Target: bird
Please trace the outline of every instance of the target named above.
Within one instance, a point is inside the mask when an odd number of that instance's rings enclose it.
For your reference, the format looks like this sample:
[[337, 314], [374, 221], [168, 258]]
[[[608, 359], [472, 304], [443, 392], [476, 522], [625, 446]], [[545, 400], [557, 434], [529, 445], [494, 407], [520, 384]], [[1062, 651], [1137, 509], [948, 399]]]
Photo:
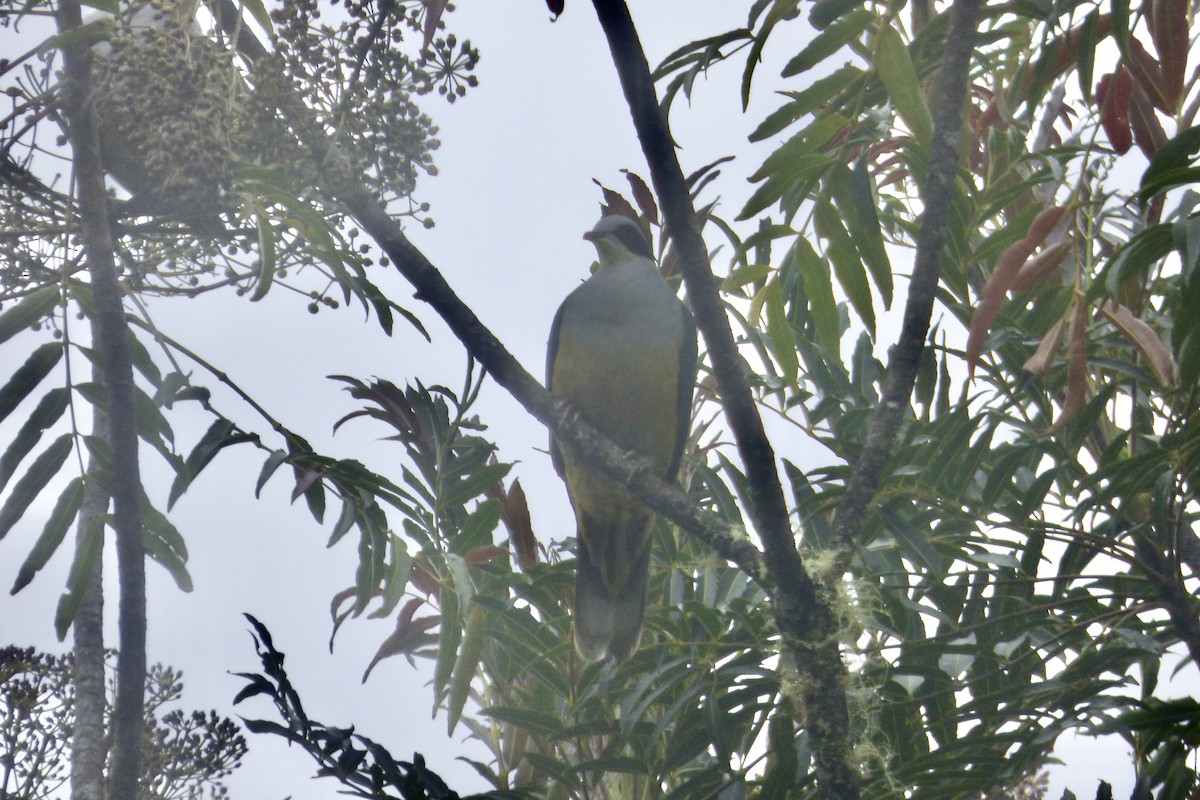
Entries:
[[[598, 250], [599, 265], [594, 274], [567, 296], [554, 317], [547, 350], [547, 386], [556, 397], [569, 401], [580, 416], [622, 448], [647, 458], [664, 480], [675, 480], [688, 434], [697, 365], [696, 327], [690, 311], [663, 279], [653, 258], [650, 243], [639, 224], [627, 216], [607, 215], [583, 236]], [[550, 449], [553, 465], [565, 484], [577, 522], [577, 555], [574, 624], [576, 650], [585, 661], [622, 663], [635, 651], [642, 632], [650, 549], [655, 515], [626, 489], [556, 441], [551, 434]]]

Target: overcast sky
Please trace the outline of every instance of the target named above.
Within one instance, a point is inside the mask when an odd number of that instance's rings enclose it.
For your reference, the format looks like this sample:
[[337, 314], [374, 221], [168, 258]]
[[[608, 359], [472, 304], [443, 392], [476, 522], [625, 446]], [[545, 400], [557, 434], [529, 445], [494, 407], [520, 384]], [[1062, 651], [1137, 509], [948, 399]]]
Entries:
[[[592, 178], [624, 191], [623, 167], [648, 175], [591, 2], [568, 0], [566, 13], [553, 24], [543, 0], [460, 0], [446, 19], [451, 30], [480, 48], [479, 87], [453, 106], [432, 99], [424, 105], [440, 128], [439, 175], [421, 182], [417, 198], [431, 203], [436, 228], [410, 231], [413, 241], [532, 373], [541, 375], [547, 331], [559, 300], [585, 277], [595, 252], [580, 237], [598, 217], [599, 192]], [[228, 704], [243, 682], [228, 673], [258, 669], [242, 614], [250, 611], [270, 627], [311, 715], [325, 723], [355, 726], [405, 759], [418, 749], [456, 790], [486, 788], [469, 767], [453, 760], [457, 754], [479, 757], [482, 751], [446, 737], [444, 717], [432, 721], [427, 672], [415, 671], [401, 658], [384, 661], [364, 686], [358, 678], [393, 621], [353, 621], [342, 629], [335, 652], [328, 652], [330, 598], [353, 582], [356, 554], [352, 535], [331, 551], [323, 547], [329, 531], [315, 525], [302, 505], [289, 507], [287, 482], [281, 472], [256, 503], [251, 491], [262, 460], [247, 447], [225, 452], [178, 503], [173, 518], [187, 540], [195, 592], [183, 595], [155, 563], [149, 566], [149, 657], [185, 672], [185, 706], [234, 713]], [[465, 361], [457, 342], [417, 300], [410, 303], [435, 337], [432, 346], [400, 323], [390, 340], [355, 309], [309, 315], [301, 298], [275, 290], [260, 304], [232, 298], [154, 302], [149, 310], [163, 329], [218, 365], [289, 427], [306, 434], [323, 453], [362, 460], [385, 474], [397, 474], [403, 449], [377, 439], [385, 430], [359, 421], [330, 436], [332, 422], [355, 408], [355, 402], [324, 376], [335, 373], [459, 386]], [[736, 97], [741, 63], [738, 59], [700, 82], [691, 107], [678, 102], [672, 123], [685, 173], [726, 155], [739, 156], [717, 188], [730, 218], [749, 194], [745, 180], [767, 153], [745, 145], [746, 135], [777, 104], [768, 91], [759, 91], [745, 116]], [[546, 432], [502, 392], [491, 386], [479, 409], [504, 460], [517, 461], [540, 539], [557, 539], [574, 534], [566, 496], [544, 453]], [[683, 43], [745, 24], [745, 4], [723, 0], [639, 0], [631, 5], [652, 65]], [[229, 782], [232, 800], [314, 800], [334, 797], [338, 784], [311, 780], [312, 763], [273, 737], [251, 737], [247, 763]], [[18, 597], [0, 596], [0, 641], [62, 651], [53, 634], [53, 612], [71, 559], [69, 546]], [[31, 519], [0, 544], [0, 588], [9, 587], [41, 524]], [[1077, 793], [1094, 791], [1097, 763], [1129, 763], [1124, 747], [1102, 750], [1085, 739], [1072, 785]], [[789, 25], [778, 31], [759, 79], [768, 90], [783, 59], [802, 44], [804, 25]], [[216, 394], [219, 410], [257, 431], [266, 428], [227, 394]], [[148, 479], [162, 500], [171, 476], [149, 456]], [[412, 294], [394, 274], [374, 276], [402, 304]], [[176, 429], [197, 437], [207, 418], [184, 410]], [[0, 355], [4, 372], [14, 367], [8, 346]], [[237, 709], [250, 717], [270, 713], [260, 706]], [[1107, 776], [1122, 797], [1120, 775]], [[109, 594], [110, 623], [115, 613], [115, 594]]]

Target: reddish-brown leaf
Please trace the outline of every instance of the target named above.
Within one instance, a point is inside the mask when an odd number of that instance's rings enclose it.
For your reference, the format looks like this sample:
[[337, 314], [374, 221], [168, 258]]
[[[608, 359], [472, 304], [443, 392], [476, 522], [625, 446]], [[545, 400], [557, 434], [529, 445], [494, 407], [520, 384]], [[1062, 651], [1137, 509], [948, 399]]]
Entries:
[[1063, 429], [1069, 422], [1075, 418], [1085, 405], [1087, 390], [1087, 344], [1088, 308], [1081, 300], [1077, 299], [1070, 327], [1068, 343], [1068, 372], [1066, 392], [1059, 416], [1043, 435], [1052, 435]]
[[517, 562], [522, 570], [527, 570], [538, 562], [538, 544], [532, 528], [531, 518], [526, 497], [517, 478], [506, 492], [498, 482], [488, 493], [502, 503], [501, 519], [509, 533], [509, 537], [516, 555]]
[[1028, 257], [1032, 248], [1023, 240], [1009, 246], [999, 258], [991, 275], [982, 290], [979, 303], [971, 319], [965, 355], [970, 377], [972, 377], [988, 333], [1021, 266]]
[[437, 30], [442, 15], [448, 4], [449, 0], [426, 0], [425, 5], [425, 19], [423, 33], [423, 49], [427, 48], [431, 45]]
[[1050, 232], [1059, 224], [1067, 210], [1066, 206], [1055, 206], [1043, 210], [1036, 215], [1024, 240], [1030, 251], [1041, 245]]
[[421, 650], [437, 643], [438, 637], [427, 632], [440, 623], [440, 616], [432, 616], [414, 620], [407, 618], [402, 614], [398, 619], [395, 631], [382, 643], [363, 674], [361, 681], [365, 683], [375, 666], [384, 659], [399, 654], [405, 655], [410, 664], [414, 663], [412, 656]]
[[471, 566], [487, 563], [501, 556], [509, 554], [507, 548], [502, 547], [495, 545], [482, 545], [468, 551], [463, 554], [463, 559], [466, 564]]
[[[1029, 70], [1019, 87], [1006, 92], [998, 92], [975, 121], [975, 136], [980, 136], [988, 127], [995, 125], [1002, 131], [1008, 127], [1002, 111], [1006, 108], [1015, 108], [1025, 101], [1031, 86], [1037, 77], [1046, 82], [1051, 82], [1068, 69], [1078, 63], [1079, 48], [1084, 31], [1084, 26], [1077, 26], [1056, 42], [1051, 61], [1046, 70], [1038, 69]], [[1103, 14], [1097, 18], [1094, 35], [1097, 44], [1112, 33], [1112, 19], [1110, 14]]]
[[1062, 343], [1067, 321], [1067, 317], [1061, 317], [1043, 338], [1034, 354], [1023, 364], [1023, 369], [1037, 376], [1044, 376], [1050, 369]]
[[653, 224], [658, 224], [658, 209], [652, 191], [641, 177], [627, 169], [623, 170], [631, 186], [634, 199], [644, 216]]
[[1133, 314], [1128, 308], [1110, 301], [1106, 301], [1099, 305], [1099, 310], [1114, 326], [1143, 356], [1161, 385], [1170, 386], [1175, 382], [1175, 368], [1170, 351], [1150, 325]]
[[1115, 73], [1102, 76], [1096, 87], [1096, 98], [1099, 108], [1101, 123], [1114, 151], [1119, 154], [1124, 154], [1132, 147], [1133, 141], [1129, 115], [1133, 85], [1133, 75], [1123, 65]]
[[438, 597], [440, 592], [440, 583], [427, 556], [420, 555], [413, 559], [409, 580], [411, 584], [427, 595]]
[[1148, 6], [1152, 12], [1149, 16], [1149, 25], [1154, 43], [1161, 61], [1165, 92], [1173, 108], [1177, 107], [1184, 93], [1189, 45], [1188, 0], [1153, 0]]
[[1172, 114], [1173, 105], [1166, 94], [1166, 81], [1160, 64], [1137, 38], [1131, 37], [1129, 41], [1129, 59], [1128, 64], [1138, 84], [1147, 94], [1154, 106], [1168, 114]]
[[296, 484], [291, 495], [291, 501], [293, 502], [300, 497], [318, 481], [323, 477], [324, 471], [314, 467], [305, 468], [298, 476]]
[[1130, 122], [1133, 132], [1135, 142], [1148, 159], [1153, 157], [1166, 142], [1168, 138], [1158, 118], [1150, 98], [1140, 85], [1135, 85], [1133, 92], [1133, 101], [1131, 109]]
[[593, 179], [594, 183], [601, 188], [604, 199], [602, 206], [602, 216], [623, 215], [635, 221], [639, 221], [638, 213], [625, 197], [617, 192], [606, 187], [597, 180]]
[[1061, 263], [1070, 249], [1071, 244], [1070, 240], [1064, 240], [1046, 248], [1041, 252], [1031, 257], [1022, 265], [1012, 283], [1011, 290], [1015, 292], [1027, 292], [1031, 290], [1046, 277], [1052, 273]]
[[1061, 220], [1067, 209], [1060, 205], [1043, 210], [1035, 217], [1025, 238], [1009, 246], [999, 257], [988, 280], [982, 290], [979, 303], [971, 319], [965, 355], [970, 377], [972, 377], [988, 333], [1021, 267], [1029, 258], [1035, 248], [1039, 245]]

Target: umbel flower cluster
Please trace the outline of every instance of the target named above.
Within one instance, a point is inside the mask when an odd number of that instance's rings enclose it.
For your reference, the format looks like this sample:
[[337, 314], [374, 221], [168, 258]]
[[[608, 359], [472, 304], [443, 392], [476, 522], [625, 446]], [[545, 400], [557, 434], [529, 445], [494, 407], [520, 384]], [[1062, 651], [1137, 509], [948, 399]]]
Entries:
[[[311, 232], [296, 228], [298, 217], [337, 235], [348, 228], [337, 199], [348, 189], [369, 192], [394, 213], [428, 224], [428, 206], [412, 198], [421, 174], [433, 174], [437, 128], [418, 103], [424, 97], [459, 98], [476, 84], [477, 50], [446, 32], [421, 0], [298, 0], [278, 5], [267, 31], [247, 14], [238, 27], [253, 32], [262, 47], [236, 47], [233, 32], [220, 26], [222, 0], [135, 0], [121, 3], [120, 16], [94, 28], [94, 66], [89, 94], [100, 117], [102, 156], [106, 169], [130, 197], [114, 206], [122, 244], [119, 262], [143, 288], [194, 293], [210, 286], [233, 284], [245, 290], [262, 277], [262, 262], [256, 258], [264, 230], [271, 229], [273, 274], [279, 278], [312, 264]], [[67, 252], [44, 237], [75, 230], [76, 218], [58, 159], [66, 150], [61, 61], [53, 48], [31, 53], [19, 71], [0, 62], [0, 87], [15, 110], [0, 122], [5, 137], [0, 162], [0, 231], [3, 293], [30, 291], [79, 268], [78, 262], [60, 263]], [[11, 0], [0, 0], [0, 26], [25, 13]], [[327, 156], [329, 142], [336, 144], [338, 158]]]
[[106, 167], [131, 193], [152, 192], [156, 208], [184, 216], [216, 211], [227, 205], [238, 161], [251, 137], [245, 112], [248, 92], [229, 51], [202, 38], [189, 4], [163, 0], [152, 0], [145, 4], [129, 4], [116, 20], [109, 46], [99, 51], [96, 97], [102, 132], [102, 152]]

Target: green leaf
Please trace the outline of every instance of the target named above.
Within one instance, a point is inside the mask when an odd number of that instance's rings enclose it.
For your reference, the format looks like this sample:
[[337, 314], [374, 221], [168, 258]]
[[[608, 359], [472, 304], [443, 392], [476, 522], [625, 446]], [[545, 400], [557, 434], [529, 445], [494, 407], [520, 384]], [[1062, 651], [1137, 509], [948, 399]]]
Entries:
[[39, 346], [12, 375], [8, 381], [0, 390], [0, 422], [8, 417], [12, 412], [53, 369], [61, 359], [63, 354], [63, 345], [57, 341]]
[[326, 547], [332, 547], [351, 529], [359, 517], [359, 503], [352, 497], [345, 497], [343, 501], [342, 509], [331, 533]]
[[1080, 30], [1080, 42], [1078, 50], [1077, 69], [1078, 81], [1083, 98], [1090, 103], [1092, 101], [1095, 52], [1097, 41], [1099, 9], [1095, 9], [1086, 16]]
[[73, 435], [69, 433], [62, 435], [48, 446], [46, 450], [40, 454], [16, 483], [4, 504], [0, 509], [0, 539], [4, 538], [12, 528], [24, 515], [33, 501], [59, 471], [71, 451], [73, 443]]
[[75, 477], [67, 486], [61, 494], [44, 527], [42, 532], [19, 570], [10, 594], [15, 594], [25, 587], [56, 552], [78, 512], [84, 495], [84, 482], [82, 477]]
[[1142, 230], [1117, 250], [1096, 279], [1089, 288], [1086, 299], [1093, 300], [1100, 296], [1101, 290], [1106, 289], [1110, 295], [1116, 296], [1125, 282], [1143, 271], [1148, 269], [1171, 252], [1175, 243], [1173, 227], [1170, 223], [1162, 223]]
[[274, 450], [265, 461], [256, 482], [255, 489], [255, 498], [259, 499], [263, 488], [281, 464], [285, 462], [289, 455], [288, 451], [280, 450]]
[[822, 261], [808, 240], [803, 237], [798, 237], [792, 254], [803, 282], [803, 289], [817, 334], [818, 340], [827, 353], [836, 355], [840, 352], [841, 320], [833, 290], [833, 285], [828, 265]]
[[786, 64], [782, 72], [782, 77], [791, 77], [806, 71], [819, 64], [846, 44], [860, 36], [875, 17], [865, 9], [859, 9], [844, 16], [820, 33], [797, 55]]
[[863, 73], [861, 69], [847, 65], [822, 78], [815, 81], [807, 88], [801, 91], [785, 93], [791, 100], [764, 119], [748, 138], [752, 141], [761, 141], [782, 131], [804, 115], [813, 111], [828, 101], [856, 80], [862, 77]]
[[778, 201], [799, 184], [817, 177], [834, 161], [826, 154], [810, 154], [800, 156], [776, 173], [769, 175], [752, 195], [737, 217], [738, 221], [751, 218]]
[[856, 249], [837, 212], [827, 198], [823, 198], [816, 203], [815, 216], [817, 231], [828, 242], [828, 255], [833, 264], [838, 281], [873, 339], [875, 334], [875, 317], [871, 292], [867, 279], [866, 271]]
[[885, 248], [880, 222], [875, 210], [877, 205], [865, 159], [859, 159], [852, 171], [840, 166], [826, 176], [825, 186], [829, 187], [849, 235], [871, 275], [872, 279], [879, 291], [885, 308], [890, 308], [893, 294], [892, 268]]
[[481, 710], [482, 715], [502, 721], [523, 729], [540, 736], [553, 737], [563, 730], [563, 724], [558, 716], [534, 709], [508, 706], [492, 706]]
[[865, 0], [817, 0], [809, 12], [809, 22], [816, 30], [822, 30], [852, 10], [865, 5]]
[[875, 69], [900, 117], [905, 121], [917, 141], [927, 147], [933, 142], [933, 121], [918, 80], [916, 70], [908, 50], [898, 30], [890, 25], [881, 25], [876, 36], [876, 58]]
[[463, 632], [463, 624], [457, 592], [448, 590], [443, 586], [440, 596], [441, 621], [433, 684], [434, 686], [435, 706], [440, 703], [453, 672]]
[[1155, 194], [1173, 186], [1197, 180], [1197, 171], [1193, 166], [1195, 153], [1200, 149], [1200, 126], [1194, 126], [1176, 135], [1155, 153], [1149, 165], [1143, 174], [1138, 194], [1139, 199], [1144, 202]]
[[231, 420], [220, 418], [213, 422], [183, 463], [170, 490], [168, 500], [168, 511], [200, 473], [212, 460], [221, 449], [229, 446], [255, 440], [254, 436], [238, 430]]
[[183, 537], [169, 519], [152, 505], [144, 494], [141, 506], [144, 535], [143, 539], [147, 554], [165, 568], [182, 591], [190, 593], [193, 589], [193, 583], [186, 568], [187, 550]]
[[59, 600], [56, 611], [55, 620], [56, 635], [60, 641], [64, 639], [83, 601], [94, 566], [101, 555], [104, 538], [104, 521], [100, 514], [81, 527], [76, 547], [75, 556], [68, 575], [66, 590]]
[[782, 371], [785, 382], [789, 385], [794, 385], [798, 379], [799, 365], [795, 342], [784, 304], [780, 282], [776, 280], [768, 284], [764, 289], [766, 300], [767, 331], [770, 342], [770, 349]]
[[21, 462], [32, 450], [41, 439], [42, 434], [62, 416], [69, 402], [69, 393], [67, 389], [60, 387], [47, 392], [16, 434], [0, 459], [0, 492], [4, 489]]
[[273, 282], [276, 269], [276, 252], [274, 234], [269, 217], [261, 206], [256, 205], [255, 210], [260, 265], [257, 282], [254, 290], [250, 297], [250, 301], [258, 301], [265, 297]]
[[455, 663], [449, 689], [447, 713], [447, 734], [452, 735], [461, 716], [470, 692], [471, 682], [475, 676], [482, 656], [483, 648], [487, 638], [486, 633], [487, 613], [481, 605], [473, 604], [469, 610], [461, 651]]
[[59, 303], [61, 291], [58, 285], [50, 285], [34, 291], [0, 314], [0, 343], [6, 342], [17, 334], [23, 332], [42, 319]]
[[443, 508], [456, 508], [480, 495], [507, 475], [513, 465], [505, 463], [494, 463], [486, 466], [454, 484], [441, 495], [439, 506]]
[[754, 36], [750, 51], [747, 57], [741, 84], [741, 96], [743, 111], [748, 107], [750, 91], [754, 72], [761, 59], [762, 51], [768, 40], [775, 25], [794, 11], [793, 3], [788, 0], [776, 0], [764, 20], [761, 28]]
[[372, 618], [382, 618], [388, 616], [403, 598], [411, 573], [413, 559], [408, 553], [402, 538], [390, 533], [389, 538], [390, 566], [383, 578], [383, 596], [380, 608], [371, 614]]

